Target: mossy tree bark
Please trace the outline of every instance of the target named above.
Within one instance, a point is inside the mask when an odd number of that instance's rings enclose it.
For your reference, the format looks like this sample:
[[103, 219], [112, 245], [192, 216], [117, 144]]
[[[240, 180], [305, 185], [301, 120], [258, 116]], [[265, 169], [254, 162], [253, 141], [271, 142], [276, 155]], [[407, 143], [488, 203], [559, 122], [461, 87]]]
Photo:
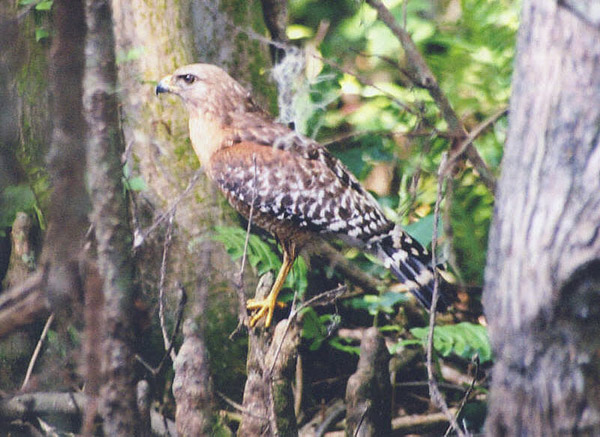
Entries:
[[510, 112], [509, 131], [489, 249], [484, 303], [497, 360], [494, 370], [487, 429], [489, 435], [598, 435], [600, 431], [600, 369], [597, 358], [600, 348], [600, 316], [598, 304], [600, 297], [600, 100], [600, 29], [558, 2], [524, 1]]
[[[231, 224], [237, 222], [237, 217], [203, 174], [197, 179], [198, 162], [189, 142], [187, 115], [180, 101], [172, 96], [158, 98], [153, 94], [157, 80], [183, 65], [199, 62], [214, 63], [224, 68], [257, 96], [265, 108], [274, 102], [274, 87], [269, 83], [268, 74], [270, 66], [268, 47], [248, 37], [239, 29], [248, 29], [265, 34], [260, 1], [231, 0], [217, 1], [132, 0], [127, 2], [114, 2], [115, 31], [119, 64], [119, 77], [127, 164], [135, 175], [141, 175], [148, 188], [135, 196], [134, 221], [138, 227], [138, 256], [146, 291], [159, 288], [163, 242], [169, 214], [177, 200], [172, 239], [168, 252], [164, 290], [173, 310], [166, 312], [173, 314], [176, 305], [168, 296], [181, 284], [189, 297], [187, 317], [195, 319], [200, 332], [185, 337], [194, 342], [181, 349], [202, 348], [197, 342], [205, 342], [212, 367], [211, 373], [216, 387], [227, 395], [238, 399], [246, 375], [231, 369], [243, 369], [243, 351], [246, 345], [226, 339], [237, 325], [237, 297], [231, 284], [239, 268], [232, 262], [220, 243], [212, 242], [211, 235], [215, 225]], [[200, 398], [193, 400], [179, 390], [177, 396], [186, 396], [186, 405], [205, 409], [207, 402]], [[209, 420], [196, 423], [187, 420], [180, 413], [177, 425], [189, 431], [191, 425], [205, 426]], [[196, 181], [193, 189], [184, 199], [180, 198], [192, 179]], [[180, 368], [185, 369], [183, 356], [177, 359]], [[205, 375], [207, 362], [198, 373]], [[175, 378], [179, 381], [187, 376], [182, 373]], [[185, 365], [194, 365], [195, 361], [191, 360]], [[248, 290], [253, 288], [250, 280]]]
[[[183, 65], [196, 62], [207, 62], [219, 64], [247, 86], [256, 90], [268, 102], [270, 89], [264, 72], [269, 64], [267, 49], [232, 30], [228, 23], [241, 23], [242, 27], [261, 22], [260, 3], [241, 1], [205, 2], [158, 0], [147, 1], [135, 0], [128, 2], [114, 2], [115, 30], [119, 63], [119, 76], [124, 134], [127, 147], [127, 162], [133, 172], [142, 176], [148, 187], [139, 195], [136, 220], [140, 220], [141, 234], [163, 213], [168, 212], [180, 194], [184, 191], [198, 167], [198, 162], [191, 148], [188, 137], [187, 116], [181, 103], [174, 98], [159, 99], [153, 94], [157, 79]], [[209, 303], [221, 302], [222, 309], [229, 309], [234, 295], [227, 282], [232, 278], [234, 266], [220, 245], [211, 241], [210, 234], [215, 224], [231, 223], [233, 215], [207, 179], [202, 174], [190, 195], [177, 204], [175, 222], [177, 228], [170, 251], [168, 288], [179, 280], [186, 288], [193, 289], [199, 276], [209, 281]], [[141, 244], [141, 256], [150, 261], [159, 259], [162, 248], [158, 232], [152, 232]], [[147, 280], [157, 283], [155, 265], [146, 265]]]

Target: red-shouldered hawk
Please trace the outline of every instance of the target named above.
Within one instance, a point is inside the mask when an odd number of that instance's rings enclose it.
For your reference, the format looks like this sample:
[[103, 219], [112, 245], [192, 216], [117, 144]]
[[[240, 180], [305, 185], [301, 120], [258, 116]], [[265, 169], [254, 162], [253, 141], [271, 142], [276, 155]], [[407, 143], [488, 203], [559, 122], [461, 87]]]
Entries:
[[[163, 78], [156, 87], [156, 94], [172, 93], [181, 97], [189, 113], [190, 138], [194, 149], [209, 178], [215, 182], [235, 209], [248, 219], [252, 208], [252, 223], [272, 233], [283, 247], [283, 264], [270, 293], [264, 301], [248, 300], [248, 309], [255, 311], [250, 323], [252, 327], [261, 318], [266, 316], [265, 326], [270, 326], [278, 294], [300, 249], [315, 235], [332, 235], [376, 255], [428, 310], [431, 305], [433, 274], [430, 255], [422, 246], [399, 227], [387, 219], [376, 201], [361, 185], [345, 166], [318, 143], [276, 122], [255, 104], [250, 94], [223, 70], [213, 65], [205, 64], [194, 64], [179, 68], [174, 73]], [[438, 306], [439, 310], [445, 309], [453, 300], [442, 292]]]

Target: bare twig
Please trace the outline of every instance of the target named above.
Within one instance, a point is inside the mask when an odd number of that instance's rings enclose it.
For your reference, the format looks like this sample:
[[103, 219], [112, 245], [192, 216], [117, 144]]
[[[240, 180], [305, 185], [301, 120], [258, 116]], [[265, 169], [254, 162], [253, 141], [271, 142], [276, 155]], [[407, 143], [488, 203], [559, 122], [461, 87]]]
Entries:
[[[459, 406], [456, 411], [455, 416], [457, 420], [469, 397], [473, 390], [478, 377], [479, 371], [479, 364], [480, 364], [478, 355], [474, 358], [475, 366], [475, 370], [473, 378], [470, 384], [463, 397]], [[452, 426], [449, 426], [444, 435], [444, 437], [449, 435], [453, 428]]]
[[51, 305], [48, 299], [46, 284], [47, 284], [47, 268], [42, 268], [30, 275], [24, 282], [4, 291], [0, 296], [0, 338], [19, 328], [27, 325], [49, 314]]
[[[428, 382], [431, 399], [438, 408], [440, 408], [449, 421], [452, 427], [460, 437], [467, 435], [458, 424], [455, 417], [450, 411], [444, 399], [439, 390], [433, 370], [433, 342], [435, 326], [436, 309], [439, 297], [439, 274], [434, 267], [434, 283], [429, 322], [429, 329], [427, 341], [426, 358], [426, 364], [428, 376]], [[445, 178], [441, 171], [438, 175], [438, 181], [437, 196], [434, 211], [434, 220], [432, 242], [432, 266], [437, 266], [437, 242], [438, 224], [441, 201], [443, 197], [443, 186]], [[444, 166], [447, 158], [447, 154], [444, 154], [440, 168]]]
[[159, 215], [147, 229], [141, 233], [135, 232], [133, 248], [136, 249], [142, 245], [150, 234], [165, 220], [172, 216], [175, 212], [178, 205], [183, 200], [189, 195], [201, 176], [205, 171], [201, 168], [195, 172], [184, 191], [179, 195], [168, 209]]
[[[20, 419], [26, 419], [34, 415], [46, 416], [51, 415], [63, 415], [79, 417], [85, 409], [85, 405], [87, 401], [87, 396], [82, 393], [48, 392], [35, 393], [18, 395], [13, 397], [0, 399], [0, 417], [3, 422]], [[158, 435], [176, 435], [175, 430], [174, 423], [151, 408], [150, 414], [153, 432]]]
[[164, 311], [165, 301], [165, 293], [164, 293], [166, 273], [167, 257], [169, 248], [171, 244], [173, 225], [175, 214], [175, 210], [173, 210], [173, 214], [170, 215], [169, 218], [163, 246], [163, 252], [160, 270], [159, 291], [159, 318], [162, 335], [163, 337], [164, 347], [166, 351], [170, 351], [171, 360], [174, 361], [176, 357], [175, 353], [172, 349], [172, 344], [168, 337], [166, 328]]
[[[271, 374], [278, 355], [286, 336], [292, 322], [302, 310], [311, 306], [320, 306], [332, 303], [344, 293], [348, 290], [345, 285], [340, 285], [334, 289], [321, 293], [305, 302], [296, 309], [293, 310], [288, 317], [288, 321], [284, 333], [280, 342], [272, 365], [270, 371]], [[292, 303], [292, 308], [295, 306]]]
[[444, 176], [450, 175], [456, 163], [463, 153], [465, 153], [467, 149], [485, 130], [508, 112], [508, 108], [504, 107], [497, 111], [477, 126], [466, 136], [455, 150], [454, 149], [446, 161], [443, 167], [441, 165], [439, 172]]
[[179, 299], [178, 306], [176, 314], [176, 322], [170, 337], [169, 342], [169, 347], [166, 351], [158, 365], [155, 374], [159, 373], [165, 361], [167, 356], [171, 357], [172, 361], [174, 361], [175, 353], [173, 349], [174, 347], [174, 340], [179, 330], [183, 316], [184, 312], [185, 305], [187, 302], [187, 295], [183, 286], [181, 283], [177, 283], [177, 287], [179, 294]]
[[[406, 54], [409, 75], [417, 86], [427, 89], [439, 108], [444, 119], [447, 123], [451, 134], [457, 139], [464, 139], [467, 135], [463, 124], [452, 107], [447, 97], [443, 92], [433, 74], [411, 38], [408, 32], [397, 23], [394, 17], [384, 4], [379, 0], [366, 0], [377, 12], [379, 17], [399, 40]], [[485, 184], [493, 191], [496, 185], [496, 179], [470, 141], [465, 145], [467, 157], [476, 168]]]
[[244, 272], [246, 264], [249, 241], [254, 212], [254, 207], [257, 195], [256, 183], [257, 179], [257, 171], [256, 156], [253, 154], [253, 186], [252, 197], [249, 214], [245, 238], [242, 258], [240, 268], [235, 282], [239, 305], [238, 314], [238, 324], [235, 330], [229, 336], [230, 339], [244, 326], [248, 325], [248, 317], [246, 307], [246, 297], [244, 287]]
[[161, 371], [167, 357], [171, 357], [173, 363], [175, 354], [173, 350], [174, 348], [174, 340], [180, 328], [185, 306], [187, 302], [187, 295], [182, 284], [178, 283], [177, 286], [179, 293], [178, 305], [176, 313], [176, 320], [175, 325], [169, 339], [167, 339], [169, 346], [166, 350], [157, 366], [153, 367], [149, 364], [140, 356], [136, 354], [136, 359], [151, 373], [155, 376]]
[[24, 380], [21, 387], [21, 392], [26, 387], [32, 374], [33, 368], [36, 362], [42, 346], [44, 340], [53, 321], [55, 317], [55, 313], [51, 313], [46, 322], [43, 329], [39, 339], [35, 348], [28, 366]]

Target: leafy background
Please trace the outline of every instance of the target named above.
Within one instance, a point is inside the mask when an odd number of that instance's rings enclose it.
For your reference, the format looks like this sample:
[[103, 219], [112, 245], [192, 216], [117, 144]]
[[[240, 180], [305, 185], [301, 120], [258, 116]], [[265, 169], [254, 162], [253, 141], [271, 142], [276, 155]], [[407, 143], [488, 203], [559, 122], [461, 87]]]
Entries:
[[[326, 144], [374, 194], [390, 219], [400, 223], [424, 245], [430, 245], [433, 233], [433, 209], [437, 194], [437, 170], [444, 152], [449, 150], [451, 140], [444, 135], [447, 126], [427, 91], [412, 86], [406, 75], [402, 46], [366, 3], [357, 1], [291, 0], [288, 38], [306, 50], [306, 74], [299, 79], [290, 71], [289, 82], [296, 82], [294, 99], [285, 110], [293, 112], [296, 129]], [[409, 1], [391, 0], [385, 2], [397, 20], [405, 25], [468, 131], [508, 105], [518, 17], [518, 2], [473, 0], [451, 1]], [[482, 369], [488, 368], [493, 358], [487, 335], [480, 302], [489, 226], [492, 217], [494, 196], [471, 165], [463, 164], [453, 176], [452, 188], [445, 195], [438, 229], [442, 255], [458, 286], [460, 300], [451, 316], [441, 318], [434, 337], [434, 348], [442, 366], [451, 366], [470, 375], [474, 356]], [[426, 314], [406, 303], [411, 300], [398, 289], [388, 272], [364, 254], [341, 246], [345, 254], [358, 268], [385, 281], [379, 295], [363, 294], [343, 302], [332, 312], [305, 311], [303, 336], [308, 356], [320, 361], [324, 355], [334, 353], [334, 361], [357, 356], [359, 342], [337, 334], [344, 330], [376, 325], [391, 339], [390, 352], [397, 356], [415, 348], [422, 351], [427, 339]], [[505, 115], [476, 139], [475, 146], [494, 174], [498, 176], [507, 124]], [[343, 283], [343, 278], [314, 264], [307, 270], [304, 261], [298, 273], [286, 285], [301, 294], [319, 288], [324, 276]], [[276, 246], [251, 235], [248, 256], [258, 274], [279, 266]], [[233, 257], [240, 258], [246, 232], [223, 227], [216, 232]], [[422, 353], [409, 378], [423, 380]], [[465, 412], [473, 412], [472, 423], [481, 423], [484, 410], [465, 407]], [[314, 366], [327, 374], [326, 364]], [[316, 389], [313, 397], [328, 397]], [[477, 389], [485, 392], [484, 381]], [[306, 280], [298, 278], [309, 272]]]
[[[434, 231], [433, 209], [437, 194], [437, 169], [450, 143], [440, 111], [426, 91], [412, 86], [405, 73], [403, 50], [398, 41], [363, 0], [290, 0], [288, 38], [306, 53], [306, 72], [300, 76], [293, 75], [294, 50], [289, 49], [282, 75], [294, 86], [294, 97], [284, 109], [294, 114], [295, 128], [327, 145], [377, 198], [389, 218], [401, 224], [421, 243], [429, 246]], [[409, 0], [389, 0], [385, 2], [399, 23], [403, 22], [468, 131], [508, 105], [519, 5], [517, 0]], [[305, 309], [302, 353], [306, 377], [304, 405], [317, 411], [322, 403], [343, 395], [346, 377], [355, 370], [359, 341], [347, 333], [375, 325], [385, 334], [393, 358], [408, 363], [396, 380], [396, 385], [426, 381], [423, 350], [427, 334], [427, 316], [397, 285], [388, 272], [372, 258], [355, 250], [335, 243], [354, 267], [384, 282], [378, 293], [365, 293], [349, 284], [355, 296], [323, 309]], [[468, 377], [474, 375], [472, 359], [475, 355], [483, 373], [493, 359], [481, 311], [480, 298], [494, 197], [471, 165], [463, 163], [452, 176], [452, 189], [447, 191], [438, 228], [441, 253], [458, 286], [460, 301], [450, 316], [442, 316], [434, 337], [437, 365], [441, 370], [451, 368]], [[27, 174], [28, 183], [8, 187], [0, 193], [0, 238], [5, 238], [18, 210], [31, 214], [43, 231], [48, 200], [48, 180], [39, 157], [34, 157], [26, 140], [17, 154]], [[295, 291], [301, 299], [332, 288], [346, 279], [338, 271], [314, 257], [300, 257], [286, 283], [288, 302]], [[243, 381], [243, 344], [224, 348], [222, 339], [208, 338], [216, 389], [239, 401], [242, 387], [230, 381]], [[248, 239], [247, 260], [257, 275], [278, 270], [282, 261], [274, 240], [252, 234]], [[506, 117], [502, 117], [476, 139], [475, 146], [492, 171], [498, 176], [507, 125]], [[222, 243], [233, 259], [241, 259], [246, 243], [246, 226], [215, 228], [213, 238]], [[396, 399], [397, 413], [427, 412], [427, 389], [404, 389]], [[53, 2], [43, 1], [36, 4], [36, 38], [41, 45], [48, 39], [48, 16]], [[125, 190], [144, 191], [146, 183], [126, 166], [122, 169]], [[475, 407], [480, 401], [480, 397], [468, 404], [472, 423], [481, 423], [485, 411]], [[475, 389], [484, 396], [486, 387], [483, 377]], [[449, 402], [461, 400], [455, 392], [447, 392]], [[59, 345], [54, 332], [50, 332], [50, 344]], [[21, 0], [24, 7], [33, 1]]]

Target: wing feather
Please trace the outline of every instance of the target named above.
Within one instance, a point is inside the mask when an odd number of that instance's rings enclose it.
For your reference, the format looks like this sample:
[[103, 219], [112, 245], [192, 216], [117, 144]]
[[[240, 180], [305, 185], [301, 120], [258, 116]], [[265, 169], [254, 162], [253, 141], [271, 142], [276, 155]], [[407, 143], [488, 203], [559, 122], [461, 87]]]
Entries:
[[257, 224], [270, 230], [279, 220], [308, 231], [327, 234], [337, 234], [356, 243], [368, 244], [373, 239], [388, 232], [393, 226], [385, 217], [379, 206], [370, 194], [366, 192], [350, 172], [334, 157], [316, 143], [307, 141], [308, 146], [294, 145], [290, 147], [272, 147], [254, 142], [240, 142], [216, 152], [211, 159], [211, 174], [216, 183], [236, 208], [247, 217], [250, 205], [254, 202], [254, 211], [259, 215]]

